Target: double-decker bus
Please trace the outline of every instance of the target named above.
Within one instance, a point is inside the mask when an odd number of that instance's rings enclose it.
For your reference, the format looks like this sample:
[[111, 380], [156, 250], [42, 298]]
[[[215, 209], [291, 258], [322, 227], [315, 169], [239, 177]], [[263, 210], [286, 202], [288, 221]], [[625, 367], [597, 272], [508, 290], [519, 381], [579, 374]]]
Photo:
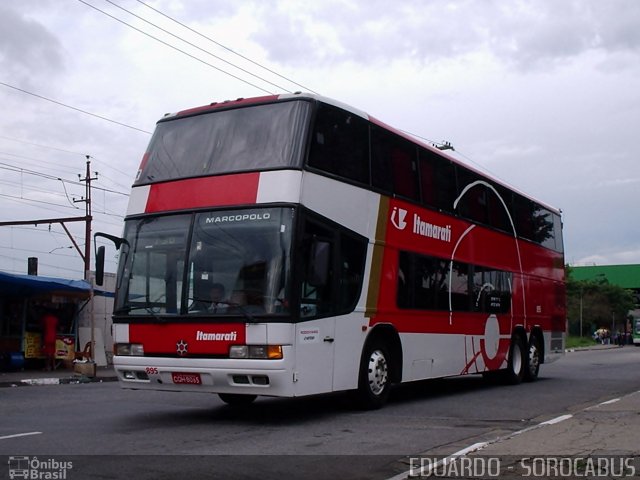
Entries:
[[564, 351], [565, 313], [564, 267], [560, 212], [489, 177], [349, 106], [316, 95], [290, 94], [221, 102], [164, 116], [158, 123], [134, 181], [122, 239], [115, 239], [120, 251], [113, 325], [115, 370], [123, 388], [217, 393], [227, 404], [251, 403], [258, 395], [292, 397], [338, 391], [355, 391], [362, 406], [376, 409], [386, 402], [392, 384], [457, 375], [498, 372], [511, 383], [536, 379], [541, 364], [551, 361]]

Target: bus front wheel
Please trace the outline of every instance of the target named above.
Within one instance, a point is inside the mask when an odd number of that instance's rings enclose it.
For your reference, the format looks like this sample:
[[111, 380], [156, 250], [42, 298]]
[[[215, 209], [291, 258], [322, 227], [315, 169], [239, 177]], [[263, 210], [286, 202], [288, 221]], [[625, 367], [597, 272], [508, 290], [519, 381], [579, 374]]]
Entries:
[[252, 403], [258, 397], [255, 395], [233, 394], [221, 393], [217, 396], [225, 403], [231, 406], [239, 406], [248, 405]]
[[358, 391], [358, 395], [359, 405], [366, 409], [377, 409], [382, 407], [388, 399], [391, 385], [390, 371], [390, 358], [388, 350], [384, 344], [378, 341], [374, 341], [367, 344], [363, 353], [359, 374]]

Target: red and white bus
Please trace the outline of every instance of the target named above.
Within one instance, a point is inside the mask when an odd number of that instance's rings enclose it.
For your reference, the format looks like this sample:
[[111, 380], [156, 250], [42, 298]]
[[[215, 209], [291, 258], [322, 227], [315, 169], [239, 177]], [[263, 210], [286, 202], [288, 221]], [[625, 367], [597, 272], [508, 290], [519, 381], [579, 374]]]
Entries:
[[114, 367], [124, 388], [218, 393], [227, 404], [249, 403], [259, 395], [293, 397], [354, 389], [363, 406], [375, 408], [385, 404], [392, 384], [441, 377], [499, 371], [512, 383], [537, 378], [540, 364], [552, 361], [564, 351], [565, 315], [564, 263], [560, 213], [349, 106], [316, 95], [290, 94], [221, 102], [168, 115], [159, 120], [133, 186], [122, 239], [113, 319]]

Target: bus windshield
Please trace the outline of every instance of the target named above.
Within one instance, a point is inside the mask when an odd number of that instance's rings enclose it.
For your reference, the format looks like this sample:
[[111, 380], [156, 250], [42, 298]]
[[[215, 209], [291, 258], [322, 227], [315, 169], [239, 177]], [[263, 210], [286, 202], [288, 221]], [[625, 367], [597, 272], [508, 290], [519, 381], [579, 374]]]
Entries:
[[126, 249], [121, 255], [120, 276], [121, 282], [115, 310], [116, 315], [178, 315], [219, 317], [233, 315], [251, 318], [255, 315], [288, 315], [288, 294], [290, 279], [290, 261], [293, 214], [293, 208], [254, 208], [225, 211], [207, 212], [132, 220], [128, 221], [125, 229]]
[[311, 111], [311, 104], [306, 101], [290, 101], [224, 110], [215, 110], [193, 116], [169, 118], [158, 122], [134, 184], [138, 185], [167, 180], [235, 172], [261, 170], [273, 168], [301, 168], [305, 141], [305, 134]]

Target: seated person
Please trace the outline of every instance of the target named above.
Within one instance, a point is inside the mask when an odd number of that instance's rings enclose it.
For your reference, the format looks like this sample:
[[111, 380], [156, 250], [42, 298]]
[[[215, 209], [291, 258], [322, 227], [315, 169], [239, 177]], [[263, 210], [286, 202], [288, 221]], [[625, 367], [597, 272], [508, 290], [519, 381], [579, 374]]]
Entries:
[[261, 313], [265, 312], [263, 305], [259, 305], [255, 295], [252, 296], [243, 290], [234, 290], [230, 298], [229, 303], [230, 308], [229, 313], [242, 313], [244, 314]]
[[207, 309], [209, 312], [218, 313], [222, 313], [226, 312], [228, 307], [230, 303], [233, 303], [233, 300], [229, 301], [225, 299], [225, 290], [224, 286], [220, 283], [215, 283], [211, 286], [210, 295], [210, 304]]

